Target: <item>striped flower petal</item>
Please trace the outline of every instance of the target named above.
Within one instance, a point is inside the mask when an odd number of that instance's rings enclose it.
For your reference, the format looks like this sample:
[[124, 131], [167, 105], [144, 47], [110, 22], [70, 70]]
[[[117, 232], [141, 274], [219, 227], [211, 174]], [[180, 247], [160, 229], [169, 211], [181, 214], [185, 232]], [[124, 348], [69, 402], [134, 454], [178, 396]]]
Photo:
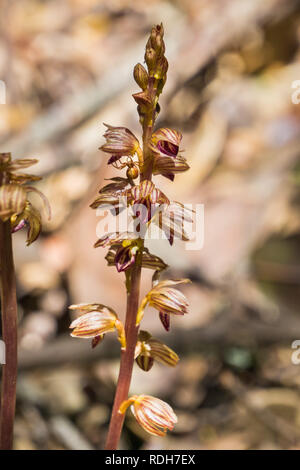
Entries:
[[148, 304], [159, 311], [161, 320], [164, 326], [168, 331], [169, 327], [169, 318], [165, 315], [183, 315], [188, 313], [188, 302], [184, 294], [170, 286], [172, 286], [181, 283], [191, 282], [187, 279], [183, 279], [179, 280], [165, 280], [156, 284], [144, 298], [141, 303], [137, 313], [136, 322], [137, 326], [139, 324], [144, 314], [145, 309]]
[[125, 240], [134, 240], [137, 238], [136, 234], [129, 232], [112, 232], [102, 236], [94, 245], [95, 248], [99, 247], [103, 247], [115, 245]]
[[8, 220], [11, 216], [16, 215], [22, 213], [26, 206], [27, 194], [26, 189], [19, 185], [13, 184], [5, 184], [0, 187], [0, 217], [4, 222]]
[[103, 124], [107, 127], [107, 129], [104, 134], [105, 140], [106, 138], [106, 143], [101, 146], [100, 150], [118, 157], [134, 155], [139, 147], [139, 141], [130, 130], [124, 127], [112, 126], [107, 124]]
[[70, 327], [73, 331], [70, 336], [83, 338], [92, 339], [92, 347], [94, 347], [103, 339], [103, 335], [109, 332], [116, 330], [118, 334], [118, 339], [121, 344], [121, 348], [125, 350], [126, 346], [125, 331], [122, 323], [113, 309], [105, 305], [96, 303], [92, 304], [86, 303], [73, 305], [68, 308], [72, 310], [78, 309], [83, 314], [71, 323]]
[[95, 311], [86, 313], [82, 315], [71, 323], [70, 328], [74, 330], [70, 335], [74, 337], [89, 338], [93, 338], [96, 336], [113, 331], [114, 331], [115, 327], [116, 315], [110, 312], [103, 309], [102, 311]]
[[151, 396], [143, 395], [139, 396], [135, 395], [130, 398], [121, 404], [119, 412], [123, 414], [131, 404], [131, 410], [138, 423], [149, 433], [156, 436], [165, 437], [167, 430], [172, 430], [177, 422], [177, 417], [171, 407], [165, 402], [157, 398]]
[[170, 204], [162, 206], [162, 210], [154, 214], [153, 219], [152, 217], [151, 222], [157, 225], [165, 234], [169, 241], [172, 246], [174, 238], [179, 239], [187, 242], [190, 238], [189, 234], [185, 230], [185, 222], [190, 224], [193, 220], [193, 210], [177, 202], [171, 202]]
[[182, 138], [182, 134], [175, 130], [168, 128], [161, 128], [152, 134], [151, 143], [151, 148], [154, 152], [164, 156], [176, 157], [178, 153], [180, 143]]

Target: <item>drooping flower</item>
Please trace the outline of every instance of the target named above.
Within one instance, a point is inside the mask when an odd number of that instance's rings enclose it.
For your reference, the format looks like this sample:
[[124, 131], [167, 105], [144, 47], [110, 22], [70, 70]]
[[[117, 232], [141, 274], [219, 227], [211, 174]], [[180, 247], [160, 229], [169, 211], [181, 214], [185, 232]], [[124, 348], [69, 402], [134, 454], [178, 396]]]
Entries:
[[38, 210], [34, 208], [34, 207], [31, 203], [27, 201], [24, 210], [20, 214], [11, 216], [12, 234], [22, 229], [23, 227], [28, 226], [27, 239], [26, 244], [28, 246], [36, 240], [41, 232], [42, 226], [41, 216]]
[[48, 214], [48, 220], [51, 216], [51, 212], [49, 203], [46, 197], [38, 190], [29, 186], [23, 186], [19, 183], [12, 183], [8, 184], [3, 184], [0, 188], [0, 219], [5, 222], [10, 219], [12, 231], [12, 233], [17, 232], [27, 225], [29, 226], [27, 238], [27, 245], [29, 245], [36, 240], [40, 233], [42, 227], [41, 216], [38, 210], [28, 201], [27, 196], [29, 192], [34, 191], [41, 197]]
[[177, 284], [191, 282], [187, 279], [183, 279], [179, 280], [165, 280], [160, 282], [155, 285], [145, 297], [141, 303], [140, 307], [137, 314], [137, 324], [139, 324], [143, 316], [145, 308], [147, 304], [159, 311], [162, 322], [166, 329], [169, 330], [169, 317], [164, 317], [167, 315], [183, 315], [188, 313], [188, 302], [184, 294], [177, 289], [170, 287]]
[[102, 339], [104, 334], [117, 330], [118, 334], [118, 338], [121, 344], [122, 348], [125, 348], [126, 344], [124, 327], [122, 323], [118, 318], [117, 314], [111, 308], [101, 304], [90, 304], [85, 304], [70, 305], [69, 309], [74, 310], [79, 310], [82, 314], [70, 324], [70, 328], [73, 330], [70, 336], [82, 338], [92, 339], [92, 345], [93, 347]]
[[109, 163], [115, 162], [124, 156], [132, 156], [139, 151], [140, 148], [138, 139], [134, 135], [130, 130], [124, 127], [112, 126], [107, 124], [103, 124], [108, 128], [104, 134], [105, 139], [106, 137], [106, 143], [101, 146], [100, 149], [101, 150], [112, 155], [108, 162]]
[[148, 332], [141, 330], [139, 334], [138, 341], [136, 346], [135, 355], [136, 361], [140, 368], [145, 371], [149, 371], [153, 364], [154, 360], [168, 366], [175, 367], [179, 360], [178, 356], [173, 350], [163, 343], [156, 339], [151, 336]]
[[171, 407], [166, 402], [154, 397], [146, 395], [135, 395], [130, 398], [121, 404], [119, 412], [123, 414], [131, 404], [131, 410], [138, 423], [149, 433], [156, 436], [164, 437], [168, 430], [173, 430], [174, 426], [177, 422], [177, 417]]

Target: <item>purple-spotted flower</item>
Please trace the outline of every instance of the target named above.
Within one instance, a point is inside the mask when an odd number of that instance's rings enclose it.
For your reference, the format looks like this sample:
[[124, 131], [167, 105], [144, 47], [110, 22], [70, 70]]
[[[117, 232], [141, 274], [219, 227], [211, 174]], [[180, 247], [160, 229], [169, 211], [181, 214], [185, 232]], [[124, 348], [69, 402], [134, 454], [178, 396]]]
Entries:
[[174, 426], [177, 422], [177, 417], [171, 407], [166, 402], [154, 397], [146, 395], [135, 395], [122, 403], [119, 410], [119, 413], [124, 414], [129, 406], [131, 405], [131, 410], [136, 420], [144, 430], [153, 435], [162, 437], [166, 436], [167, 430], [173, 430]]
[[166, 330], [169, 331], [170, 321], [170, 315], [183, 315], [188, 313], [188, 302], [184, 294], [177, 289], [173, 288], [172, 286], [177, 284], [191, 282], [187, 279], [182, 279], [180, 280], [165, 280], [158, 283], [152, 288], [142, 301], [138, 311], [136, 323], [139, 324], [143, 316], [146, 306], [148, 305], [159, 311], [161, 321]]

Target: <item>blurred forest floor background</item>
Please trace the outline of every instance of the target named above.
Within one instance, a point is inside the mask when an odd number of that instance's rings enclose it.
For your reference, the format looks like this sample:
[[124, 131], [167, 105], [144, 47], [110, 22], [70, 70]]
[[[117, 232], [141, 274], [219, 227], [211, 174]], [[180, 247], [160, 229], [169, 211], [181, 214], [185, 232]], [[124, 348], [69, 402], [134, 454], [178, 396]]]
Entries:
[[[14, 449], [94, 449], [103, 447], [118, 369], [118, 345], [115, 338], [108, 338], [92, 352], [89, 342], [70, 338], [68, 329], [71, 319], [67, 306], [72, 303], [96, 301], [110, 305], [123, 316], [125, 301], [124, 278], [106, 266], [103, 249], [94, 249], [98, 219], [89, 206], [105, 178], [115, 176], [98, 148], [103, 142], [103, 122], [129, 127], [136, 135], [140, 135], [136, 106], [131, 96], [137, 89], [132, 76], [133, 65], [143, 61], [145, 42], [152, 25], [163, 21], [169, 66], [168, 79], [161, 101], [162, 109], [158, 124], [173, 127], [184, 133], [183, 145], [191, 170], [176, 179], [173, 185], [167, 181], [159, 181], [164, 191], [179, 201], [205, 204], [205, 239], [202, 251], [187, 251], [180, 242], [171, 249], [165, 244], [157, 244], [154, 251], [170, 264], [169, 277], [190, 277], [194, 283], [184, 288], [191, 305], [189, 316], [174, 320], [171, 331], [165, 335], [154, 312], [147, 312], [144, 325], [179, 353], [181, 360], [175, 371], [156, 364], [149, 374], [135, 368], [131, 392], [152, 394], [168, 401], [179, 416], [178, 426], [163, 440], [145, 434], [128, 413], [121, 448], [164, 449], [289, 449], [300, 447], [300, 366], [292, 363], [292, 342], [300, 337], [300, 105], [292, 103], [293, 82], [300, 79], [300, 2], [295, 0], [141, 0], [137, 2], [128, 0], [2, 0], [0, 23], [0, 78], [6, 84], [6, 104], [0, 105], [0, 150], [12, 152], [14, 158], [40, 158], [35, 171], [44, 178], [37, 186], [48, 196], [53, 212], [52, 220], [44, 225], [43, 236], [32, 246], [25, 248], [23, 231], [14, 235], [19, 307], [19, 370]], [[145, 276], [143, 290], [148, 289], [150, 279]]]

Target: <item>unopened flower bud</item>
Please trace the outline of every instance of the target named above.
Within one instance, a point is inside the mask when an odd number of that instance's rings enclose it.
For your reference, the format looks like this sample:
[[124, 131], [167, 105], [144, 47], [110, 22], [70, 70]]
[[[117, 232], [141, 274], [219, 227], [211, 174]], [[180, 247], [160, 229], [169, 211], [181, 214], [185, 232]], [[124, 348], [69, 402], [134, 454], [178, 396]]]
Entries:
[[164, 57], [162, 57], [159, 61], [157, 65], [156, 70], [154, 76], [157, 79], [166, 79], [167, 69], [168, 71], [168, 62], [166, 58]]
[[145, 54], [145, 61], [148, 67], [150, 77], [151, 76], [152, 76], [154, 72], [157, 59], [157, 55], [156, 51], [152, 48], [147, 48]]
[[150, 43], [152, 48], [156, 50], [159, 53], [164, 53], [165, 49], [163, 38], [164, 32], [162, 23], [161, 25], [157, 25], [152, 28], [148, 44]]
[[139, 176], [139, 169], [135, 166], [133, 166], [127, 169], [127, 173], [126, 174], [128, 178], [135, 179]]
[[148, 82], [149, 77], [147, 72], [145, 68], [139, 63], [134, 67], [134, 78], [137, 84], [144, 90], [147, 88]]

